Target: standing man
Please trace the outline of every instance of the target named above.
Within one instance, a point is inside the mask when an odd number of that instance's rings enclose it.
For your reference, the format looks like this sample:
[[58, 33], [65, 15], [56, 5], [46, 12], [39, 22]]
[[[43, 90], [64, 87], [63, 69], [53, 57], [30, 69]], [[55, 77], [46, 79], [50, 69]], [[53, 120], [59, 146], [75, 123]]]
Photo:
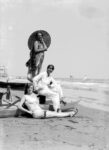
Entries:
[[44, 59], [44, 52], [47, 51], [48, 46], [49, 47], [51, 40], [50, 36], [49, 35], [46, 31], [40, 30], [38, 31], [37, 31], [31, 34], [31, 35], [28, 41], [28, 45], [31, 51], [30, 52], [30, 58], [26, 63], [27, 68], [28, 66], [28, 72], [27, 76], [28, 80], [32, 82], [33, 77], [39, 74], [41, 70], [43, 61]]

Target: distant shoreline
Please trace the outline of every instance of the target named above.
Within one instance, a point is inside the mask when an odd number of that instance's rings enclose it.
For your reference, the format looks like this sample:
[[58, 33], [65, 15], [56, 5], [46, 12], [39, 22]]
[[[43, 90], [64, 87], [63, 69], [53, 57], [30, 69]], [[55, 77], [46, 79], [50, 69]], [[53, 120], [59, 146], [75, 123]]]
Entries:
[[[60, 77], [56, 77], [55, 79], [60, 81], [75, 82], [90, 83], [109, 83], [109, 79], [96, 79], [98, 78], [93, 79], [89, 78], [85, 79], [81, 78], [69, 78], [71, 77], [67, 78], [68, 77], [65, 78], [61, 77], [63, 78]], [[6, 82], [10, 82], [11, 81], [12, 82], [16, 80], [16, 81], [20, 81], [25, 82], [23, 81], [28, 81], [27, 78], [28, 77], [22, 76], [11, 76], [9, 77], [0, 77], [0, 83], [1, 81]]]

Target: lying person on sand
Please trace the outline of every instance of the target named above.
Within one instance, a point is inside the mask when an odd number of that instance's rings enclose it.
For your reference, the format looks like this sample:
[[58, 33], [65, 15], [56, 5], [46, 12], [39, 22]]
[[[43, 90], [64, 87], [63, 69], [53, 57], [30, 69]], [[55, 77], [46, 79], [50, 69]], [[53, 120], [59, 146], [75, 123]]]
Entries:
[[65, 102], [63, 100], [64, 96], [63, 98], [63, 92], [61, 87], [59, 83], [57, 83], [53, 77], [51, 76], [53, 75], [51, 75], [54, 70], [54, 65], [49, 65], [48, 64], [47, 69], [46, 71], [41, 73], [33, 78], [34, 91], [35, 89], [38, 93], [40, 95], [46, 96], [46, 99], [50, 99], [53, 103], [53, 106], [55, 111], [59, 111], [60, 109], [60, 104], [62, 101], [65, 105]]
[[[47, 110], [45, 110], [40, 107], [39, 100], [36, 94], [33, 93], [33, 87], [32, 83], [28, 83], [25, 88], [25, 91], [24, 96], [23, 96], [19, 105], [18, 108], [23, 111], [29, 113], [27, 114], [31, 114], [33, 117], [34, 118], [43, 118], [58, 117], [66, 117], [71, 116], [71, 117], [75, 116], [78, 111], [76, 108], [75, 110], [68, 112], [59, 112]], [[28, 109], [26, 109], [22, 106], [25, 104], [26, 105]]]

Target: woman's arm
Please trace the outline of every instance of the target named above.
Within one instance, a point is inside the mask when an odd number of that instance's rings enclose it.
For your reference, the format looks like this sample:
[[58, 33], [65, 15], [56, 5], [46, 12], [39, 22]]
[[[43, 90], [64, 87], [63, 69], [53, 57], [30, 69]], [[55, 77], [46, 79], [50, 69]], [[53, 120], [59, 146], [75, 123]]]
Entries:
[[43, 44], [43, 49], [47, 49], [47, 47], [42, 36], [43, 35], [40, 35], [40, 39], [42, 44]]
[[41, 42], [42, 40], [41, 44], [42, 42], [43, 47], [39, 47], [38, 41], [35, 41], [34, 44], [34, 49], [36, 53], [47, 51], [47, 48], [42, 38]]
[[19, 105], [18, 106], [19, 109], [30, 114], [32, 114], [32, 111], [26, 110], [28, 109], [23, 108], [23, 105], [26, 99], [25, 100], [25, 96], [23, 96]]
[[6, 97], [7, 93], [4, 93], [2, 98], [2, 102], [6, 102], [7, 104], [11, 104], [11, 103], [10, 99], [7, 99]]
[[8, 100], [4, 99], [3, 99], [3, 102], [7, 102], [5, 103], [10, 104], [13, 103]]

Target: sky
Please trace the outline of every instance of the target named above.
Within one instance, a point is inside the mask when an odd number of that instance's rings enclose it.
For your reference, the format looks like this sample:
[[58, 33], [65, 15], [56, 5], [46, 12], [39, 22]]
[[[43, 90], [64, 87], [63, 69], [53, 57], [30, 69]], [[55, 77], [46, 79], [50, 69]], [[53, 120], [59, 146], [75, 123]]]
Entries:
[[42, 71], [44, 71], [48, 64], [54, 64], [55, 68], [54, 75], [56, 77], [68, 77], [71, 75], [76, 78], [83, 78], [85, 75], [89, 78], [98, 78], [109, 79], [109, 0], [0, 0], [0, 65], [4, 65], [8, 70], [8, 75], [21, 76], [27, 76], [27, 67], [24, 65], [29, 58], [29, 53], [30, 51], [27, 45], [28, 39], [31, 33], [37, 30], [45, 30], [50, 34], [51, 38], [51, 44], [46, 53], [45, 51], [45, 58], [43, 64]]

